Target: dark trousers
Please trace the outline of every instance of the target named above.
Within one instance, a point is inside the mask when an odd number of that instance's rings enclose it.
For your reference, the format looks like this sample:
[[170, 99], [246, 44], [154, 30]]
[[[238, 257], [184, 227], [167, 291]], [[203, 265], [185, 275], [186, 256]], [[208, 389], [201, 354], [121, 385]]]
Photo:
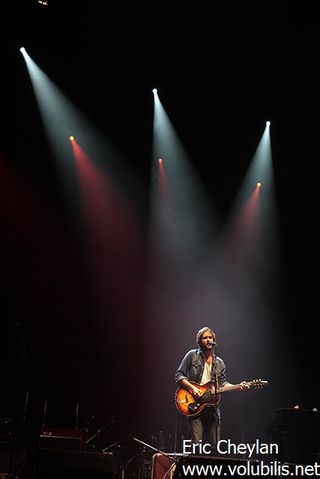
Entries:
[[206, 407], [200, 414], [199, 416], [193, 417], [188, 418], [190, 438], [194, 444], [199, 444], [200, 439], [204, 443], [210, 443], [213, 451], [215, 450], [217, 443], [220, 439], [220, 419], [214, 407]]

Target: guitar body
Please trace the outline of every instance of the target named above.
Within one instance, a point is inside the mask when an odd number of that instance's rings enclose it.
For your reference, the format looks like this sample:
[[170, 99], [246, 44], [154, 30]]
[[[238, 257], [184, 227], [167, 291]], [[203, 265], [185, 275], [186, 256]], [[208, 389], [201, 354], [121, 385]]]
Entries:
[[214, 394], [214, 386], [212, 382], [209, 382], [203, 385], [200, 385], [195, 382], [190, 381], [190, 383], [196, 385], [202, 392], [201, 397], [197, 399], [194, 398], [192, 394], [185, 389], [180, 387], [176, 390], [175, 397], [175, 402], [176, 406], [180, 413], [187, 416], [196, 416], [200, 414], [205, 407], [210, 406], [216, 406], [220, 403], [221, 397], [220, 393]]
[[[186, 416], [193, 417], [199, 415], [204, 408], [207, 407], [218, 406], [221, 400], [221, 393], [228, 391], [234, 391], [243, 389], [241, 383], [233, 385], [228, 384], [218, 389], [217, 393], [215, 393], [214, 383], [211, 382], [201, 385], [193, 381], [188, 381], [196, 386], [201, 390], [201, 396], [197, 399], [194, 398], [192, 394], [182, 387], [178, 388], [175, 393], [175, 405], [180, 413]], [[259, 379], [255, 379], [246, 383], [248, 389], [260, 389], [265, 387], [268, 385], [268, 381]]]

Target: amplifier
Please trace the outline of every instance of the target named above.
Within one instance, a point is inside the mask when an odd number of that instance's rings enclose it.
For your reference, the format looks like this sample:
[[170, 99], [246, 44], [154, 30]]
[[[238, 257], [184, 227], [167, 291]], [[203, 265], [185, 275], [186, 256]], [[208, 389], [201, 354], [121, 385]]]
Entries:
[[37, 462], [37, 479], [110, 479], [114, 478], [114, 462], [113, 453], [98, 453], [82, 451], [55, 450], [43, 449], [39, 451]]
[[47, 428], [40, 431], [39, 442], [39, 449], [55, 449], [70, 450], [81, 451], [84, 443], [84, 434], [82, 430], [76, 429], [69, 429]]

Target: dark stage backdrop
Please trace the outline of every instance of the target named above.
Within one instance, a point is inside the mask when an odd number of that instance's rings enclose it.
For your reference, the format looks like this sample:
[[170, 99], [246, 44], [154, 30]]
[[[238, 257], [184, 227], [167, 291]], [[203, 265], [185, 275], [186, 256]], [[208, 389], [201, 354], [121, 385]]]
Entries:
[[[173, 448], [172, 438], [184, 434], [184, 424], [174, 405], [174, 373], [185, 351], [195, 346], [195, 332], [204, 325], [212, 326], [218, 337], [217, 353], [225, 359], [229, 381], [260, 378], [270, 381], [267, 390], [225, 394], [223, 398], [223, 436], [246, 442], [265, 437], [277, 409], [297, 405], [307, 408], [319, 407], [316, 324], [318, 300], [317, 294], [319, 157], [318, 120], [319, 98], [319, 74], [315, 64], [316, 31], [312, 16], [301, 17], [299, 12], [279, 10], [263, 19], [250, 9], [245, 26], [219, 12], [211, 26], [202, 13], [184, 23], [179, 19], [145, 23], [140, 36], [128, 17], [114, 11], [103, 17], [90, 6], [63, 12], [57, 1], [45, 12], [30, 2], [25, 13], [33, 28], [21, 24], [9, 46], [10, 72], [8, 122], [11, 126], [1, 152], [1, 308], [2, 324], [0, 417], [25, 417], [30, 435], [37, 437], [46, 401], [46, 423], [58, 427], [74, 427], [78, 416], [79, 427], [87, 427], [92, 434], [101, 429], [101, 448], [118, 441], [131, 445], [133, 436], [160, 445], [161, 430]], [[150, 91], [155, 86], [214, 206], [211, 214], [219, 217], [217, 232], [221, 230], [264, 128], [265, 121], [270, 119], [279, 229], [280, 264], [269, 257], [270, 271], [262, 308], [249, 320], [236, 306], [235, 297], [221, 296], [218, 287], [212, 298], [204, 297], [193, 310], [188, 308], [194, 283], [183, 278], [182, 285], [149, 283], [148, 238], [152, 215], [149, 199], [151, 179], [153, 99]], [[139, 230], [133, 252], [130, 248], [130, 266], [126, 267], [120, 252], [113, 257], [107, 248], [87, 256], [83, 219], [79, 211], [80, 199], [70, 208], [45, 132], [22, 56], [18, 50], [22, 44], [37, 63], [96, 128], [122, 152], [122, 176], [128, 178], [134, 164], [135, 177], [129, 202], [137, 214]], [[98, 297], [90, 267], [102, 254], [107, 258], [100, 270], [104, 295]]]

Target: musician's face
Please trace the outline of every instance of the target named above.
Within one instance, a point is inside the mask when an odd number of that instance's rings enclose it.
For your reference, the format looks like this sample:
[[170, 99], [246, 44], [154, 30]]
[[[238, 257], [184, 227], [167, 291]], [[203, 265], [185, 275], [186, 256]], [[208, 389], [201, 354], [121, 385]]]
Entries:
[[210, 331], [206, 331], [202, 336], [200, 342], [200, 347], [205, 349], [207, 348], [211, 348], [212, 344], [215, 340], [214, 336], [213, 335]]

